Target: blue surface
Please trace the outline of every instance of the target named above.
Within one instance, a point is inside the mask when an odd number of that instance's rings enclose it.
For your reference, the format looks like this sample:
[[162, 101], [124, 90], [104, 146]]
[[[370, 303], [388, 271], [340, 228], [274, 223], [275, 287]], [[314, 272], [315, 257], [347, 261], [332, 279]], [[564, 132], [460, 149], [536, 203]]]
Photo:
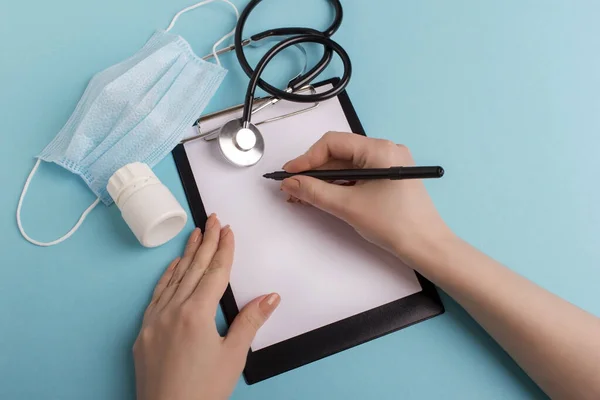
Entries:
[[[599, 282], [600, 192], [598, 181], [600, 137], [600, 3], [590, 0], [571, 2], [552, 0], [385, 2], [386, 7], [365, 0], [345, 0], [345, 22], [336, 37], [353, 58], [354, 76], [348, 90], [368, 134], [408, 144], [419, 162], [444, 165], [447, 175], [428, 187], [445, 219], [464, 238], [539, 284], [595, 314], [600, 314]], [[159, 249], [147, 250], [138, 245], [114, 207], [95, 209], [72, 239], [54, 248], [37, 248], [21, 239], [14, 217], [19, 192], [36, 156], [67, 120], [92, 74], [121, 60], [140, 48], [156, 28], [165, 28], [174, 13], [191, 2], [181, 0], [29, 1], [2, 0], [0, 7], [0, 119], [2, 123], [0, 217], [0, 399], [130, 399], [134, 397], [133, 363], [130, 350], [154, 282], [170, 260], [181, 252], [185, 234]], [[468, 399], [519, 399], [544, 398], [543, 394], [466, 313], [444, 295], [447, 311], [444, 315], [250, 387], [240, 381], [233, 399], [461, 398]], [[80, 180], [55, 166], [43, 164], [24, 205], [23, 221], [31, 236], [48, 241], [65, 232], [94, 197]], [[331, 15], [324, 0], [264, 1], [247, 30], [288, 25], [325, 26]], [[176, 27], [201, 55], [207, 53], [218, 36], [230, 29], [233, 19], [226, 6], [214, 4], [184, 16]], [[209, 108], [213, 110], [240, 102], [247, 80], [230, 55], [223, 60], [231, 71]], [[184, 204], [184, 195], [172, 158], [166, 158], [155, 171]], [[273, 67], [270, 74], [282, 81], [284, 76]], [[289, 68], [294, 58], [280, 61]], [[330, 74], [340, 73], [338, 64]]]

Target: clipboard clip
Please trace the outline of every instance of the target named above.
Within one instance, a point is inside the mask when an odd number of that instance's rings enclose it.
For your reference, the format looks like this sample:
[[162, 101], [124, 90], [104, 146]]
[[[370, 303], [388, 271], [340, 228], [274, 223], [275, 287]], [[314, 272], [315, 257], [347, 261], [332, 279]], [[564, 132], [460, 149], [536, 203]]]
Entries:
[[[184, 139], [179, 142], [182, 144], [199, 139], [210, 141], [218, 138], [221, 128], [214, 129], [207, 132], [202, 132], [201, 128], [201, 124], [213, 119], [242, 110], [244, 106], [242, 103], [204, 116], [197, 119], [194, 125], [198, 134]], [[255, 126], [262, 125], [288, 118], [310, 111], [318, 107], [319, 103], [315, 102], [311, 106], [254, 123]], [[265, 108], [277, 104], [281, 99], [271, 96], [266, 97], [257, 98], [253, 101], [255, 106], [252, 110], [252, 116]], [[317, 94], [316, 89], [311, 85], [307, 85], [293, 92], [296, 93], [301, 93], [309, 91], [312, 94]], [[285, 91], [292, 92], [290, 88]]]

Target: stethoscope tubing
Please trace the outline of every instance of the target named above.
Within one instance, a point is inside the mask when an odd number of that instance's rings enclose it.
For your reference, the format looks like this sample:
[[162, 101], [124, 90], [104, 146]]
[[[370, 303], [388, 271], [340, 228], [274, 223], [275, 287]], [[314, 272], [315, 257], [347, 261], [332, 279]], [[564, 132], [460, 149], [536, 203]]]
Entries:
[[[311, 28], [303, 28], [293, 27], [272, 29], [253, 35], [250, 39], [253, 41], [257, 41], [274, 36], [283, 36], [294, 35], [330, 38], [339, 28], [343, 18], [343, 10], [339, 0], [329, 0], [334, 7], [335, 17], [329, 28], [322, 32]], [[252, 81], [257, 71], [252, 69], [246, 58], [243, 48], [243, 30], [249, 15], [252, 11], [262, 0], [252, 0], [243, 10], [238, 21], [234, 38], [234, 47], [236, 55], [242, 69]], [[294, 91], [298, 88], [307, 85], [323, 71], [328, 66], [332, 59], [332, 54], [334, 50], [322, 41], [315, 40], [311, 41], [306, 40], [302, 43], [311, 42], [320, 43], [324, 45], [324, 54], [320, 61], [310, 70], [304, 74], [291, 81], [290, 88]], [[260, 73], [255, 84], [266, 92], [280, 99], [295, 102], [305, 103], [325, 100], [318, 96], [309, 100], [305, 98], [306, 96], [296, 94], [281, 90], [269, 84], [260, 78]], [[341, 82], [337, 85], [342, 88], [341, 92], [348, 82]], [[345, 65], [350, 65], [350, 61], [346, 54]], [[281, 44], [288, 42], [292, 37], [279, 43]], [[338, 51], [338, 55], [342, 54]]]
[[[292, 37], [280, 42], [269, 50], [261, 59], [254, 70], [249, 82], [245, 98], [242, 119], [243, 123], [250, 123], [255, 92], [261, 75], [268, 64], [277, 54], [288, 47], [302, 43], [319, 43], [337, 53], [342, 61], [344, 68], [344, 73], [337, 84], [333, 88], [321, 93], [305, 95], [294, 95], [294, 98], [299, 98], [301, 103], [314, 103], [324, 101], [337, 96], [345, 89], [352, 75], [352, 66], [347, 52], [336, 42], [325, 36], [318, 36], [309, 34]], [[287, 100], [284, 96], [276, 96], [280, 98]], [[292, 93], [281, 91], [287, 95]]]

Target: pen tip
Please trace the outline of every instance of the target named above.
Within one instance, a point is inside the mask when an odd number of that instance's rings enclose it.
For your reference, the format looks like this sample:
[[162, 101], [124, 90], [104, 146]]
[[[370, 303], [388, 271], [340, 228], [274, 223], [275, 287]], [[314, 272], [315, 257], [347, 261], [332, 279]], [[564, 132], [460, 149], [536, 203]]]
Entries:
[[443, 177], [443, 176], [445, 172], [443, 168], [442, 167], [438, 167], [438, 175], [439, 177]]

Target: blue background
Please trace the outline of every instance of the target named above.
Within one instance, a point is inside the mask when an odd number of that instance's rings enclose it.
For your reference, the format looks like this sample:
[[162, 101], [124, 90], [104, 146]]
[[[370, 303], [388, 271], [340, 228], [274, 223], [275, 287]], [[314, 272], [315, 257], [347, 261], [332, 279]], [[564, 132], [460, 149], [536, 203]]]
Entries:
[[[441, 213], [458, 234], [521, 274], [592, 313], [600, 315], [599, 281], [600, 191], [598, 184], [600, 132], [600, 3], [595, 1], [517, 0], [497, 1], [384, 1], [345, 0], [345, 21], [334, 38], [349, 51], [355, 71], [348, 91], [368, 134], [408, 144], [420, 164], [440, 164], [448, 171], [444, 179], [427, 185]], [[68, 118], [92, 75], [137, 51], [157, 28], [165, 28], [175, 12], [191, 3], [184, 0], [27, 1], [1, 0], [0, 15], [0, 119], [2, 127], [0, 161], [0, 399], [132, 399], [135, 389], [131, 348], [154, 283], [169, 261], [178, 255], [191, 228], [163, 247], [151, 250], [139, 246], [114, 207], [99, 206], [70, 240], [53, 248], [40, 248], [27, 243], [16, 230], [15, 213], [18, 196], [36, 155], [52, 139]], [[250, 387], [240, 381], [233, 399], [440, 398], [498, 399], [544, 398], [543, 394], [476, 323], [445, 295], [446, 314]], [[68, 230], [94, 197], [80, 180], [54, 165], [42, 164], [24, 204], [23, 222], [31, 237], [50, 241]], [[270, 27], [295, 25], [325, 28], [332, 14], [325, 0], [265, 1], [248, 23], [248, 34]], [[231, 28], [235, 20], [225, 4], [212, 4], [185, 15], [174, 30], [183, 35], [200, 55], [209, 53], [212, 43]], [[230, 72], [207, 112], [241, 102], [247, 79], [230, 55], [222, 59]], [[170, 155], [154, 169], [184, 205], [186, 201]], [[268, 74], [281, 83], [294, 65], [294, 56], [283, 57]], [[341, 73], [339, 63], [329, 71], [331, 76]]]

